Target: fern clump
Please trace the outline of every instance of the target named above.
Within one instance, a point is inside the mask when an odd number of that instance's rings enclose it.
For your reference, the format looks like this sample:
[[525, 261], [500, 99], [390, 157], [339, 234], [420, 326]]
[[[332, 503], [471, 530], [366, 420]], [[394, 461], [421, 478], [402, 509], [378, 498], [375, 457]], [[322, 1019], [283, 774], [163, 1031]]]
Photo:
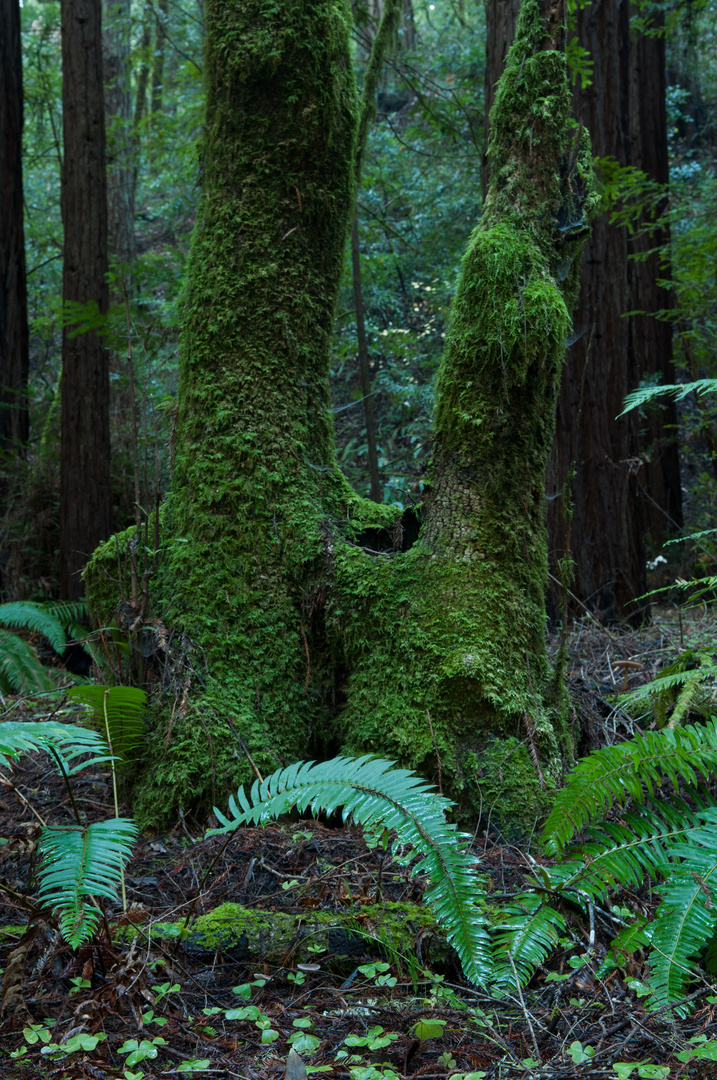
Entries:
[[132, 819], [116, 818], [83, 826], [43, 829], [39, 845], [42, 861], [38, 899], [43, 903], [50, 905], [58, 916], [63, 937], [74, 948], [95, 935], [102, 915], [94, 897], [103, 897], [115, 900], [124, 866], [131, 856], [138, 828]]
[[27, 601], [0, 604], [0, 693], [49, 691], [54, 687], [47, 670], [39, 661], [36, 650], [14, 631], [22, 630], [42, 635], [58, 654], [62, 654], [67, 644], [67, 629], [74, 633], [84, 630], [79, 624], [85, 614], [84, 602], [57, 602], [39, 603]]
[[[635, 935], [629, 927], [626, 934], [642, 947], [650, 938], [649, 979], [654, 1007], [672, 1006], [679, 1015], [685, 1012], [684, 996], [697, 961], [717, 931], [713, 892], [717, 878], [717, 807], [705, 784], [717, 772], [717, 718], [708, 723], [639, 734], [623, 744], [596, 750], [575, 767], [544, 828], [543, 841], [548, 852], [563, 860], [552, 869], [541, 868], [533, 884], [531, 915], [560, 928], [563, 916], [553, 906], [555, 898], [565, 898], [583, 908], [621, 887], [638, 888], [646, 882], [653, 883], [662, 899], [652, 924]], [[506, 958], [528, 954], [520, 972], [527, 978], [548, 954], [551, 936], [543, 930], [527, 934], [533, 949], [528, 951], [519, 936], [526, 928], [518, 925], [503, 932], [499, 947]], [[665, 802], [661, 787], [667, 781], [676, 794]], [[707, 950], [706, 964], [716, 971], [714, 950]], [[568, 847], [570, 840], [587, 829], [587, 839]], [[604, 820], [613, 809], [620, 811], [620, 822]], [[624, 933], [612, 947], [628, 948]]]
[[[116, 817], [103, 822], [56, 827], [45, 825], [41, 829], [39, 844], [41, 863], [38, 873], [40, 884], [38, 898], [41, 903], [50, 905], [58, 916], [63, 936], [74, 948], [93, 937], [103, 916], [96, 897], [115, 899], [121, 882], [125, 864], [131, 855], [138, 828], [132, 820]], [[112, 764], [114, 759], [108, 751], [108, 740], [103, 734], [82, 727], [51, 722], [6, 722], [0, 723], [0, 766], [6, 766], [23, 754], [40, 750], [48, 753], [53, 758], [71, 793], [70, 777], [90, 765]], [[121, 696], [128, 688], [111, 688]], [[102, 692], [110, 688], [95, 687]]]
[[452, 804], [418, 776], [408, 770], [394, 768], [392, 762], [366, 756], [356, 759], [340, 757], [324, 763], [297, 763], [253, 784], [248, 796], [242, 787], [230, 800], [228, 817], [215, 808], [215, 813], [222, 825], [207, 834], [227, 834], [246, 822], [260, 824], [278, 817], [294, 807], [301, 811], [332, 813], [341, 807], [344, 820], [350, 817], [367, 829], [380, 825], [396, 832], [401, 843], [409, 845], [422, 857], [412, 870], [412, 874], [426, 873], [430, 883], [424, 895], [458, 954], [466, 977], [478, 985], [486, 985], [492, 975], [492, 962], [485, 921], [479, 905], [482, 890], [467, 850], [467, 839], [446, 821], [445, 813]]

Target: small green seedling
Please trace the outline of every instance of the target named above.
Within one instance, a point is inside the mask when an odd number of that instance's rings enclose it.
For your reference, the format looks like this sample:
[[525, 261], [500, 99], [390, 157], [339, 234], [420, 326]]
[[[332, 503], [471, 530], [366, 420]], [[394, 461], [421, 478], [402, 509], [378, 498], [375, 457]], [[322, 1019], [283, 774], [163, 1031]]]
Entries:
[[120, 1054], [128, 1054], [126, 1062], [127, 1066], [132, 1066], [141, 1062], [147, 1059], [153, 1059], [157, 1057], [159, 1046], [166, 1045], [166, 1040], [158, 1036], [151, 1040], [144, 1039], [140, 1041], [133, 1039], [129, 1039], [116, 1051]]
[[155, 993], [155, 1004], [157, 1004], [166, 996], [170, 994], [181, 992], [181, 986], [177, 983], [171, 984], [170, 982], [166, 982], [159, 985], [153, 985], [152, 989]]
[[415, 1023], [412, 1029], [413, 1037], [422, 1043], [429, 1039], [441, 1038], [444, 1033], [444, 1029], [446, 1021], [429, 1018], [422, 1018]]
[[154, 1024], [158, 1026], [165, 1026], [168, 1022], [166, 1018], [155, 1015], [154, 1010], [150, 1009], [143, 1013], [142, 1014], [142, 1021], [144, 1025]]
[[42, 1047], [41, 1053], [55, 1059], [59, 1059], [81, 1051], [89, 1052], [95, 1049], [98, 1043], [107, 1038], [103, 1032], [92, 1036], [83, 1032], [72, 1037], [62, 1044], [52, 1043]]
[[390, 1043], [398, 1039], [398, 1034], [392, 1033], [386, 1033], [382, 1026], [374, 1026], [368, 1031], [366, 1036], [349, 1036], [344, 1040], [344, 1044], [351, 1047], [365, 1047], [372, 1051], [381, 1049], [390, 1045]]
[[88, 979], [80, 977], [75, 977], [70, 980], [72, 987], [70, 991], [70, 995], [74, 995], [80, 992], [80, 991], [91, 987], [91, 981]]
[[51, 1033], [49, 1029], [45, 1024], [33, 1023], [23, 1029], [23, 1034], [26, 1042], [30, 1045], [35, 1045], [40, 1041], [44, 1044], [50, 1043], [51, 1037]]
[[377, 986], [387, 986], [392, 987], [396, 985], [397, 981], [396, 977], [387, 974], [390, 970], [390, 964], [382, 962], [373, 963], [359, 966], [358, 971], [369, 979], [376, 979]]
[[576, 1040], [571, 1043], [568, 1051], [571, 1058], [576, 1065], [584, 1063], [594, 1056], [595, 1052], [595, 1048], [591, 1046], [587, 1046], [583, 1047], [579, 1041]]

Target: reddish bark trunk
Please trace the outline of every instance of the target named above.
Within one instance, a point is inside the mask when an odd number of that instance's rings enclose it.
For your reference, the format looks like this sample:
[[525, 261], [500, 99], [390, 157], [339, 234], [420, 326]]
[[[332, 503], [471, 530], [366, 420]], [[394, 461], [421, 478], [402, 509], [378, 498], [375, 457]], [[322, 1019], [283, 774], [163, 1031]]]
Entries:
[[[108, 305], [107, 264], [107, 204], [101, 22], [101, 0], [62, 0], [63, 126], [64, 153], [61, 198], [64, 233], [63, 302], [68, 305], [96, 306], [95, 311], [104, 315]], [[111, 533], [111, 511], [108, 356], [97, 328], [78, 334], [70, 327], [63, 330], [62, 372], [60, 522], [61, 596], [70, 599], [82, 594], [80, 571], [95, 548]]]
[[22, 158], [23, 97], [20, 29], [20, 15], [17, 0], [0, 0], [0, 448], [4, 450], [12, 448], [22, 453], [28, 437], [27, 385], [29, 364], [26, 277], [23, 219]]

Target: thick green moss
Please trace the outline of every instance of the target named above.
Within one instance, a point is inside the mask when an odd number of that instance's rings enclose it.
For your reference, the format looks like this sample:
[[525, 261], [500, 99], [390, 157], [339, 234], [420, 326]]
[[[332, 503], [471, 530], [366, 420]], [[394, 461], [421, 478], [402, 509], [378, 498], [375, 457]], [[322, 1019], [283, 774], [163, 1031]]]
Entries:
[[[536, 0], [526, 0], [492, 113], [490, 149], [493, 177], [483, 213], [464, 255], [438, 382], [433, 462], [421, 536], [415, 548], [387, 564], [369, 566], [349, 548], [341, 550], [336, 562], [340, 601], [334, 615], [343, 625], [352, 674], [347, 719], [350, 747], [396, 757], [438, 777], [436, 741], [443, 781], [467, 813], [474, 814], [487, 787], [476, 783], [476, 768], [491, 772], [490, 760], [515, 738], [524, 744], [520, 754], [509, 754], [499, 772], [506, 799], [496, 799], [491, 821], [506, 831], [531, 830], [562, 767], [563, 746], [570, 746], [565, 691], [553, 678], [545, 651], [545, 594], [547, 582], [544, 481], [575, 285], [574, 270], [597, 201], [592, 191], [588, 136], [571, 128], [565, 59], [558, 51], [543, 48], [545, 29]], [[532, 770], [532, 782], [526, 785], [525, 762]], [[519, 815], [515, 809], [518, 794], [524, 800]]]
[[[300, 915], [247, 908], [235, 903], [227, 903], [196, 919], [186, 940], [189, 946], [214, 951], [232, 951], [249, 962], [284, 959], [290, 966], [298, 962], [315, 961], [318, 954], [310, 947], [326, 949], [321, 962], [340, 962], [345, 958], [380, 952], [389, 956], [411, 958], [416, 955], [417, 942], [429, 934], [431, 943], [430, 960], [435, 967], [445, 965], [452, 953], [428, 909], [417, 904], [386, 901], [380, 904], [363, 906], [356, 912], [310, 910]], [[152, 935], [177, 940], [183, 930], [183, 921], [172, 923], [154, 923]]]

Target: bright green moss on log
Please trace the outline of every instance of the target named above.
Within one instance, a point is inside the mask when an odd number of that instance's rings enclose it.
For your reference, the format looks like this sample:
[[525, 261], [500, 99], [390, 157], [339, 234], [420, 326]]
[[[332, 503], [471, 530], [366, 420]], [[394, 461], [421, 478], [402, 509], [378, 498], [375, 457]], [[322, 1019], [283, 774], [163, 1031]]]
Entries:
[[[283, 963], [290, 968], [297, 963], [309, 962], [336, 967], [350, 963], [353, 967], [361, 956], [382, 955], [410, 962], [418, 955], [422, 963], [442, 968], [455, 962], [453, 951], [447, 944], [428, 909], [413, 903], [385, 901], [381, 903], [365, 905], [356, 911], [307, 910], [300, 915], [245, 907], [235, 903], [226, 903], [196, 919], [185, 942], [191, 948], [231, 954], [250, 963], [266, 960]], [[172, 923], [155, 923], [152, 927], [153, 936], [177, 941], [184, 930], [182, 920]], [[131, 929], [123, 932], [133, 938], [137, 933]]]
[[[541, 13], [539, 0], [526, 0], [492, 114], [492, 185], [463, 262], [438, 384], [433, 463], [420, 538], [410, 550], [373, 555], [357, 542], [364, 529], [392, 529], [396, 513], [354, 496], [336, 467], [329, 403], [329, 352], [333, 313], [353, 195], [356, 101], [348, 48], [349, 12], [345, 0], [207, 0], [207, 119], [201, 154], [203, 195], [187, 272], [173, 486], [163, 513], [163, 549], [153, 591], [154, 611], [193, 650], [194, 686], [155, 697], [145, 765], [135, 805], [143, 822], [174, 819], [177, 807], [203, 809], [252, 776], [241, 739], [264, 774], [295, 759], [369, 750], [439, 777], [466, 819], [481, 814], [512, 834], [528, 829], [545, 807], [571, 745], [564, 688], [546, 658], [544, 597], [547, 580], [544, 478], [580, 254], [595, 207], [588, 135], [570, 121], [568, 85], [554, 11]], [[98, 551], [86, 575], [92, 608], [103, 622], [112, 621], [113, 540]]]

